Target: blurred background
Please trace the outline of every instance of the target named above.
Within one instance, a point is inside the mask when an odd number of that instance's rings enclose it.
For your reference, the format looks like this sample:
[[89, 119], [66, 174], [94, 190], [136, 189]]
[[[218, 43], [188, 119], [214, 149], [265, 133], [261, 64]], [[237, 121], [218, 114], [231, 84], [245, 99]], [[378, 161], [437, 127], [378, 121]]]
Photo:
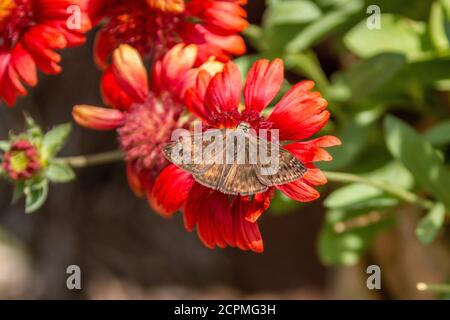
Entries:
[[[420, 299], [445, 298], [445, 294], [415, 289], [418, 282], [446, 284], [450, 276], [450, 241], [448, 233], [448, 215], [432, 215], [416, 204], [408, 204], [363, 184], [346, 185], [333, 180], [321, 191], [322, 199], [307, 205], [298, 205], [278, 196], [259, 222], [266, 251], [260, 255], [232, 249], [210, 250], [202, 245], [196, 235], [184, 231], [181, 214], [168, 221], [151, 212], [144, 201], [135, 197], [128, 187], [123, 163], [77, 169], [77, 179], [71, 183], [51, 186], [49, 199], [42, 209], [31, 215], [25, 215], [22, 202], [11, 205], [12, 187], [0, 180], [0, 298], [53, 299], [225, 299], [233, 298], [316, 299]], [[441, 167], [448, 172], [450, 136], [450, 1], [413, 0], [379, 1], [349, 0], [249, 0], [247, 8], [251, 25], [245, 32], [249, 54], [235, 60], [244, 72], [254, 60], [261, 57], [281, 57], [285, 60], [288, 82], [284, 87], [303, 79], [314, 79], [318, 89], [329, 101], [333, 118], [322, 134], [334, 134], [342, 139], [343, 146], [333, 151], [334, 161], [321, 167], [327, 170], [353, 173], [404, 189], [436, 202], [446, 204], [450, 195], [450, 181], [437, 178], [420, 171]], [[100, 74], [92, 61], [93, 30], [85, 46], [63, 51], [62, 75], [49, 77], [41, 75], [38, 86], [13, 109], [0, 108], [0, 138], [5, 138], [10, 130], [20, 132], [24, 127], [22, 112], [26, 110], [45, 130], [56, 124], [71, 121], [70, 110], [76, 104], [102, 105], [99, 89]], [[95, 153], [117, 149], [116, 133], [90, 131], [74, 126], [73, 132], [61, 155], [65, 156]], [[397, 151], [391, 142], [389, 126], [384, 123], [387, 113], [401, 120], [418, 136], [399, 135], [415, 141], [414, 149]], [[68, 290], [66, 268], [74, 263], [82, 269], [82, 290]], [[380, 265], [382, 290], [369, 290], [366, 285], [368, 265]], [[410, 159], [421, 157], [422, 148], [435, 148], [439, 157], [424, 160], [425, 166], [411, 163]]]

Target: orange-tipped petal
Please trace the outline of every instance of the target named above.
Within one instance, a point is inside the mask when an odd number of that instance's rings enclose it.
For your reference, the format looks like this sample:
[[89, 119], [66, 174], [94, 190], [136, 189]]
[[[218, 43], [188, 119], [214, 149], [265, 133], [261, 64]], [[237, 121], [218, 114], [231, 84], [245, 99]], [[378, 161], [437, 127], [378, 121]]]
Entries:
[[159, 11], [167, 13], [174, 13], [172, 14], [182, 13], [185, 9], [185, 5], [184, 0], [146, 0], [147, 4], [153, 9], [159, 10]]
[[149, 93], [148, 84], [148, 80], [146, 70], [138, 51], [129, 45], [125, 44], [114, 50], [113, 55], [113, 70], [119, 84], [127, 94], [137, 102], [143, 102]]
[[75, 121], [80, 125], [87, 128], [98, 130], [108, 130], [115, 129], [123, 125], [125, 121], [125, 114], [118, 110], [98, 107], [86, 105], [78, 105], [73, 108], [72, 114]]

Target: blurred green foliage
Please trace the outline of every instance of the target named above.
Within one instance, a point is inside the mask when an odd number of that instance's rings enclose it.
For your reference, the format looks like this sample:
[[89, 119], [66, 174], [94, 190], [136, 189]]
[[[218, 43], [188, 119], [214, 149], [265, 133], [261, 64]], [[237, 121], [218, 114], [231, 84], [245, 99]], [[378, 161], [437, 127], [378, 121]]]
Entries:
[[[331, 121], [321, 134], [334, 134], [342, 140], [343, 146], [331, 150], [334, 160], [329, 163], [317, 163], [321, 169], [352, 173], [413, 195], [411, 202], [422, 203], [423, 218], [417, 226], [416, 235], [422, 243], [427, 244], [439, 237], [450, 209], [450, 174], [449, 170], [450, 116], [450, 0], [369, 0], [266, 0], [267, 7], [261, 25], [251, 25], [244, 34], [256, 53], [236, 59], [244, 73], [254, 60], [263, 57], [271, 59], [278, 57], [284, 59], [286, 68], [293, 76], [289, 79], [313, 79], [317, 88], [330, 103]], [[404, 204], [403, 200], [373, 185], [356, 182], [347, 185], [331, 184], [334, 188], [325, 199], [326, 217], [318, 242], [319, 255], [325, 264], [355, 264], [377, 234], [394, 224], [396, 208]], [[279, 196], [273, 202], [273, 211], [278, 213], [298, 211], [298, 206]], [[380, 29], [368, 28], [368, 21], [380, 22]], [[381, 15], [377, 17], [372, 5], [379, 6]], [[285, 91], [291, 85], [286, 82]]]

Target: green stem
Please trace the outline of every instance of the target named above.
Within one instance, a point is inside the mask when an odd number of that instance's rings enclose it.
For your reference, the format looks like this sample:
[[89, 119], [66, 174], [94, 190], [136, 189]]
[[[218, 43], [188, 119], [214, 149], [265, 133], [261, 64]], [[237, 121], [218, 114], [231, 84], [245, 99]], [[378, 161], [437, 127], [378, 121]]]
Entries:
[[121, 150], [114, 150], [110, 151], [91, 155], [86, 155], [69, 157], [57, 158], [56, 161], [66, 164], [74, 168], [82, 168], [84, 167], [105, 164], [115, 162], [123, 161], [123, 154]]
[[360, 176], [354, 174], [337, 172], [329, 172], [325, 171], [324, 173], [328, 180], [331, 181], [347, 183], [361, 183], [369, 185], [379, 189], [409, 203], [415, 204], [420, 206], [428, 210], [434, 206], [433, 202], [423, 198], [416, 194], [400, 188], [394, 185], [378, 181], [373, 180]]
[[422, 283], [418, 283], [417, 285], [417, 289], [420, 291], [430, 291], [438, 293], [450, 293], [450, 285], [446, 284], [436, 284]]

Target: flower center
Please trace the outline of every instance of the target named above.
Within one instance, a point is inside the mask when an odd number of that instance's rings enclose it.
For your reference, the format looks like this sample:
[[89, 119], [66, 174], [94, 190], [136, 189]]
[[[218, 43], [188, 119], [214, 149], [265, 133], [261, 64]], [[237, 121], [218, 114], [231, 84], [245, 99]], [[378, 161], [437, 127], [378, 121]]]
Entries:
[[5, 48], [9, 49], [15, 46], [15, 45], [22, 35], [29, 27], [33, 25], [33, 16], [32, 12], [31, 1], [27, 0], [0, 0], [0, 48]]
[[162, 149], [171, 139], [172, 132], [180, 126], [180, 115], [184, 107], [167, 96], [157, 97], [150, 95], [144, 103], [132, 105], [127, 115], [126, 121], [123, 127], [118, 130], [120, 143], [125, 153], [126, 160], [133, 163], [139, 170], [145, 170], [156, 175], [167, 165], [167, 161], [163, 155]]
[[247, 131], [252, 128], [256, 130], [261, 129], [266, 129], [268, 130], [272, 128], [272, 123], [268, 121], [263, 117], [258, 112], [241, 108], [242, 112], [237, 111], [223, 112], [219, 114], [213, 115], [208, 121], [208, 128], [239, 128]]
[[9, 151], [4, 154], [2, 166], [10, 178], [14, 180], [26, 179], [30, 178], [38, 172], [42, 167], [37, 150], [32, 143], [27, 140], [20, 140], [13, 143]]
[[137, 0], [133, 1], [125, 0], [112, 1], [107, 11], [108, 21], [104, 28], [118, 43], [131, 45], [137, 49], [143, 56], [153, 56], [156, 60], [161, 54], [180, 40], [177, 32], [177, 28], [180, 22], [185, 19], [184, 10], [184, 1], [178, 0]]
[[18, 173], [22, 172], [28, 167], [29, 161], [28, 156], [22, 151], [13, 151], [11, 157], [10, 161], [11, 169]]

